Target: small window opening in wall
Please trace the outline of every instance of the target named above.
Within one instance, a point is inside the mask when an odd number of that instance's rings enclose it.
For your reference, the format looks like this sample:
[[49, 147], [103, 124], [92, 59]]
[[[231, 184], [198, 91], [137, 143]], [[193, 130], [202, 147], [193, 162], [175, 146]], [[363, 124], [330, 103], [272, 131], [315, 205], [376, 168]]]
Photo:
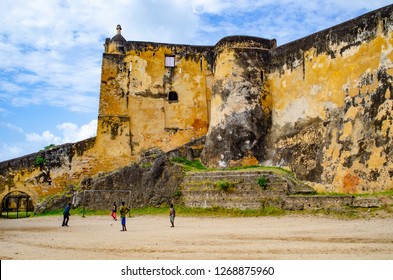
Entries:
[[170, 93], [169, 91], [168, 100], [170, 102], [177, 102], [178, 100], [178, 94], [176, 92], [172, 91]]
[[175, 56], [171, 55], [166, 55], [165, 58], [165, 67], [175, 67]]

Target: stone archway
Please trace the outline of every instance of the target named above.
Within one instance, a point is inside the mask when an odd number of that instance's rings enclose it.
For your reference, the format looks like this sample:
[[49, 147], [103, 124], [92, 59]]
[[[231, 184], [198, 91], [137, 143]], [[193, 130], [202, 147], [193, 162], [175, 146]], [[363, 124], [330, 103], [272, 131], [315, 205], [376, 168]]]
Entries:
[[18, 218], [27, 217], [31, 214], [28, 213], [34, 212], [34, 206], [32, 197], [26, 193], [21, 191], [13, 191], [5, 195], [1, 201], [1, 217], [10, 218]]

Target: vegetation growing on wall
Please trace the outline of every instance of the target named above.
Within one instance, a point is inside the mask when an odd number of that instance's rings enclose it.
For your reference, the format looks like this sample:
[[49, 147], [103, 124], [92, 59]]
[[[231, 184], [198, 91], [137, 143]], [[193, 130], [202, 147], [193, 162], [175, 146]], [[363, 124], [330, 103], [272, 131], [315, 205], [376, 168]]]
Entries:
[[38, 155], [35, 160], [35, 164], [40, 167], [44, 166], [47, 162], [45, 158], [43, 156], [39, 155]]
[[229, 181], [225, 180], [220, 180], [215, 182], [215, 186], [216, 186], [220, 189], [226, 192], [227, 191], [228, 191], [233, 188], [234, 188], [235, 184]]
[[187, 171], [190, 171], [194, 169], [201, 170], [207, 170], [206, 166], [205, 166], [201, 163], [199, 159], [191, 161], [186, 159], [182, 157], [171, 158], [171, 162], [173, 162], [181, 164], [183, 168]]
[[269, 179], [262, 175], [263, 176], [261, 176], [257, 179], [257, 183], [261, 188], [262, 190], [266, 190], [269, 180]]

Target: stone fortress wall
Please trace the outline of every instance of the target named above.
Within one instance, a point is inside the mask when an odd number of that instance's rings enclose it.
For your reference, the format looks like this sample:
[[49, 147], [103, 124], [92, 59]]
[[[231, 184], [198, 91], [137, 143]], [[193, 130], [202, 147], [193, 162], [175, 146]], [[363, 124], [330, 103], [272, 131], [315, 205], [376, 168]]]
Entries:
[[[107, 37], [103, 56], [97, 136], [82, 142], [62, 145], [47, 151], [0, 163], [0, 198], [15, 190], [26, 192], [36, 200], [78, 184], [85, 178], [118, 169], [138, 160], [141, 154], [155, 147], [167, 152], [204, 137], [200, 159], [207, 166], [220, 168], [261, 164], [279, 166], [291, 169], [298, 178], [306, 181], [318, 190], [352, 193], [381, 191], [393, 188], [392, 112], [393, 106], [392, 80], [393, 70], [393, 4], [349, 21], [282, 46], [276, 46], [276, 41], [247, 36], [232, 36], [221, 39], [215, 46], [198, 46], [128, 41], [121, 35], [121, 27], [117, 26], [117, 34], [111, 39]], [[35, 167], [34, 160], [40, 154], [48, 160], [45, 167]]]

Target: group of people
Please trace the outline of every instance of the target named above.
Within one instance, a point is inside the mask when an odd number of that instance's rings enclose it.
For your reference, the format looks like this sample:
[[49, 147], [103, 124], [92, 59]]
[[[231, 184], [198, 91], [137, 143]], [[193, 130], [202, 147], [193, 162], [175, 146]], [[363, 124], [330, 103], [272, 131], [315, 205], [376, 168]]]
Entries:
[[[121, 206], [119, 209], [121, 221], [122, 228], [121, 231], [127, 231], [126, 224], [126, 216], [129, 212], [130, 209], [126, 206], [124, 201], [121, 202]], [[64, 226], [68, 227], [68, 223], [70, 215], [71, 205], [71, 203], [68, 203], [68, 204], [64, 210], [63, 215], [63, 221], [62, 225], [64, 228]], [[173, 204], [170, 205], [169, 217], [171, 225], [171, 227], [174, 227], [174, 222], [176, 214], [176, 212]], [[116, 220], [117, 222], [117, 206], [116, 202], [114, 202], [112, 207], [111, 216], [115, 222]]]

